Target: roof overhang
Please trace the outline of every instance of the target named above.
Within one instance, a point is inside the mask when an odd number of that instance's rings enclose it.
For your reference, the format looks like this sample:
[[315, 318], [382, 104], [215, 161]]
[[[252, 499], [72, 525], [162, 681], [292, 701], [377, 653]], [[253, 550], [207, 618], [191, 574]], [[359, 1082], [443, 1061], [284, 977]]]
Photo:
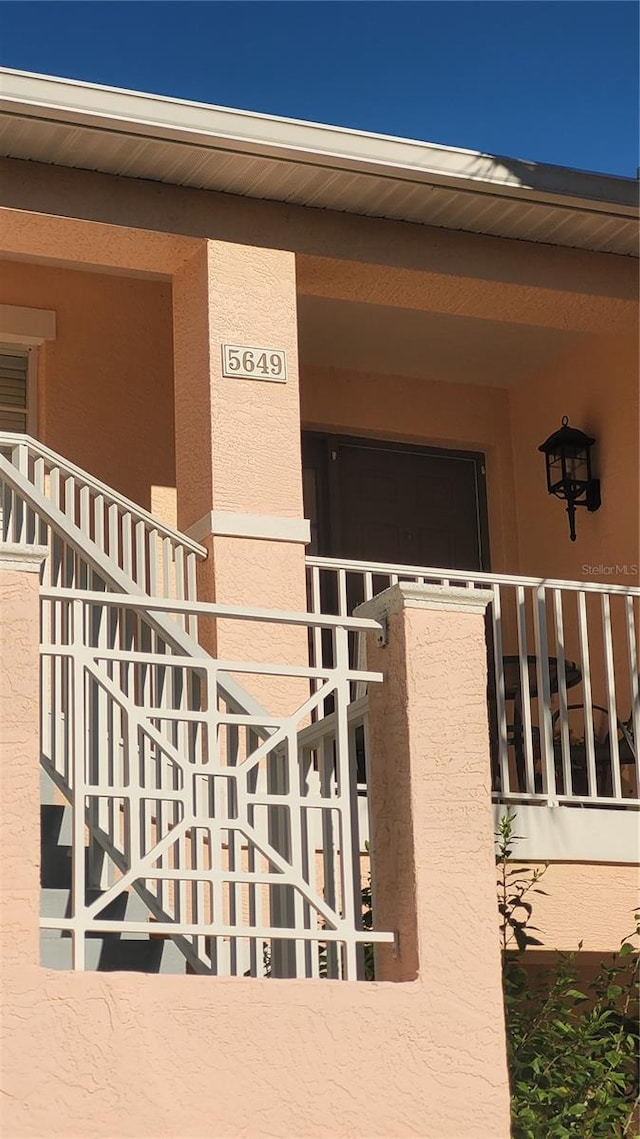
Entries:
[[4, 156], [306, 206], [611, 253], [638, 255], [638, 181], [391, 137], [0, 68], [0, 153]]

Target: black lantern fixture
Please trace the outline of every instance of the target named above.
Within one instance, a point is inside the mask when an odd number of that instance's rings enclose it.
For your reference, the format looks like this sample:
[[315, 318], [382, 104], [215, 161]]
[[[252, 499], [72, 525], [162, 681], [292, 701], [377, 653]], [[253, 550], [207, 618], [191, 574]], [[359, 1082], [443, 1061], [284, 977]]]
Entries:
[[575, 523], [576, 506], [584, 506], [592, 513], [601, 506], [600, 482], [592, 477], [591, 464], [591, 448], [596, 441], [578, 429], [570, 427], [566, 415], [562, 420], [562, 427], [552, 434], [538, 449], [545, 454], [547, 483], [548, 492], [566, 502], [569, 521], [571, 542], [576, 540]]

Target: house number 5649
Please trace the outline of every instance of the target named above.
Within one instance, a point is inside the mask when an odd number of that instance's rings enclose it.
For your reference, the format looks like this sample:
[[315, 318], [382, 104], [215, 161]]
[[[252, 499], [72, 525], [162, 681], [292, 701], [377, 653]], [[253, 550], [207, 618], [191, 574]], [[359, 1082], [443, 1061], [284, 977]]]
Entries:
[[264, 348], [236, 345], [222, 344], [222, 350], [223, 376], [286, 383], [286, 359], [284, 351]]

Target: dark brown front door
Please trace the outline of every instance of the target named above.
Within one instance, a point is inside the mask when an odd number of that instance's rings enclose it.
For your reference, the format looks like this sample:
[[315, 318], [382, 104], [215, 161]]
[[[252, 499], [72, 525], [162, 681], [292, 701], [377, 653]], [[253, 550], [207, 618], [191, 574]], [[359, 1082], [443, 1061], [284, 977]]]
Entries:
[[374, 441], [303, 433], [303, 465], [305, 469], [305, 512], [312, 521], [313, 552], [326, 556], [457, 569], [488, 570], [484, 468], [482, 454], [395, 445]]

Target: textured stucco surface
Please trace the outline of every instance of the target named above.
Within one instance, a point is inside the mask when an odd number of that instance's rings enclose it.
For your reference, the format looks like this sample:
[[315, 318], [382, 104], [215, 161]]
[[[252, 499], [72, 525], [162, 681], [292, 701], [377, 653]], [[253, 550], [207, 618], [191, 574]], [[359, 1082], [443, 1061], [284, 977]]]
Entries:
[[[3, 246], [7, 256], [15, 257], [16, 261], [24, 257], [35, 258], [58, 265], [71, 265], [78, 269], [99, 267], [107, 271], [120, 271], [135, 274], [167, 277], [192, 255], [198, 245], [197, 240], [148, 230], [144, 232], [130, 226], [102, 224], [88, 224], [77, 215], [62, 217], [47, 216], [48, 212], [31, 214], [22, 206], [18, 209], [1, 210], [0, 218]], [[29, 163], [29, 174], [33, 170]]]
[[[168, 234], [185, 239], [201, 237], [307, 254], [314, 258], [343, 259], [366, 264], [405, 268], [416, 272], [415, 288], [427, 298], [429, 289], [419, 276], [423, 272], [448, 278], [452, 287], [444, 301], [449, 312], [464, 278], [497, 282], [516, 286], [502, 295], [506, 319], [519, 320], [517, 312], [528, 309], [529, 300], [545, 320], [594, 329], [588, 318], [602, 308], [602, 297], [625, 302], [632, 318], [637, 295], [637, 274], [633, 259], [480, 235], [302, 207], [89, 172], [5, 159], [0, 162], [0, 204], [10, 209], [52, 215], [52, 221], [76, 217], [122, 229], [139, 228], [163, 238]], [[301, 290], [318, 293], [321, 283], [334, 271], [334, 266], [312, 264], [300, 281]], [[471, 291], [470, 302], [484, 305], [481, 293]], [[458, 312], [467, 303], [466, 286], [460, 294]], [[381, 287], [386, 287], [384, 271], [377, 276]], [[495, 305], [483, 308], [496, 319]], [[509, 318], [510, 296], [517, 307]], [[69, 243], [66, 256], [74, 257], [73, 246]], [[23, 235], [23, 252], [29, 240], [27, 233]], [[394, 277], [388, 287], [397, 292]], [[607, 317], [594, 315], [600, 323]]]
[[[10, 825], [0, 850], [3, 889], [10, 918], [3, 923], [8, 943], [2, 973], [2, 1134], [11, 1139], [224, 1139], [300, 1139], [399, 1139], [410, 1136], [432, 1139], [507, 1139], [506, 1100], [500, 1007], [491, 984], [497, 947], [491, 932], [480, 932], [480, 951], [474, 961], [467, 937], [456, 939], [454, 952], [442, 955], [440, 938], [464, 921], [484, 918], [484, 907], [454, 885], [441, 827], [430, 858], [433, 811], [404, 824], [417, 838], [418, 895], [429, 905], [421, 919], [421, 976], [408, 984], [271, 981], [126, 974], [78, 974], [41, 970], [37, 965], [38, 880], [37, 585], [35, 576], [7, 574], [0, 581], [3, 657], [2, 691], [7, 710], [8, 739], [3, 751], [3, 810]], [[457, 919], [442, 925], [445, 879]], [[469, 629], [457, 646], [467, 654], [480, 639]], [[471, 664], [465, 691], [472, 702], [479, 678]], [[425, 804], [426, 783], [420, 779], [409, 805]], [[490, 855], [474, 832], [472, 846], [482, 865]], [[479, 722], [472, 754], [481, 756], [483, 728]], [[480, 986], [466, 969], [482, 970]], [[421, 759], [422, 733], [415, 741]]]
[[[376, 952], [380, 978], [406, 982], [418, 977], [425, 994], [432, 1030], [440, 1035], [442, 1055], [448, 1053], [452, 1082], [459, 1081], [459, 1095], [474, 1112], [476, 1134], [505, 1135], [509, 1134], [505, 1043], [496, 914], [495, 881], [485, 686], [484, 617], [479, 613], [404, 607], [394, 612], [391, 604], [388, 613], [388, 643], [381, 647], [372, 635], [368, 644], [369, 667], [383, 671], [384, 683], [370, 687], [369, 770], [374, 903], [380, 927], [400, 932], [397, 956], [385, 945]], [[494, 1099], [479, 1110], [474, 1091], [482, 1080], [493, 1086]], [[382, 598], [359, 607], [358, 614], [377, 617]], [[457, 1128], [448, 1133], [465, 1134], [473, 1125], [462, 1114]], [[398, 586], [382, 596], [397, 599]]]
[[634, 930], [634, 916], [640, 906], [640, 869], [633, 865], [553, 862], [549, 864], [541, 885], [546, 893], [533, 898], [535, 924], [541, 931], [537, 935], [544, 943], [539, 949], [532, 948], [531, 953], [553, 950], [574, 951], [582, 940], [584, 952], [611, 952], [618, 948], [622, 939]]
[[[25, 959], [35, 960], [38, 943], [39, 899], [39, 576], [37, 572], [0, 570], [0, 790], [2, 837], [0, 845], [0, 943], [3, 966], [0, 970], [0, 993], [4, 999], [7, 978], [1, 979], [3, 971]], [[0, 1068], [8, 1057], [4, 1048]]]
[[0, 303], [55, 310], [56, 314], [56, 340], [47, 342], [39, 354], [37, 435], [44, 443], [148, 509], [151, 504], [151, 486], [174, 484], [172, 347], [171, 328], [171, 292], [169, 283], [14, 262], [3, 264], [0, 274]]
[[[208, 242], [183, 268], [174, 281], [175, 399], [176, 403], [176, 463], [178, 482], [178, 522], [184, 530], [214, 510], [302, 519], [302, 492], [295, 277], [295, 262], [292, 253]], [[211, 536], [205, 542], [210, 557], [198, 569], [199, 598], [220, 603], [301, 611], [306, 610], [304, 547], [301, 543]], [[203, 625], [203, 642], [222, 658], [306, 664], [307, 633], [302, 629], [220, 621], [214, 630]], [[222, 343], [285, 349], [287, 362], [287, 383], [278, 383], [222, 377]], [[272, 710], [290, 708], [301, 694], [300, 686], [247, 678], [246, 686]]]
[[[601, 580], [624, 585], [637, 585], [640, 581], [640, 369], [637, 318], [634, 314], [624, 332], [608, 336], [591, 336], [543, 371], [535, 374], [527, 385], [516, 386], [509, 394], [511, 430], [513, 441], [515, 491], [526, 526], [522, 526], [519, 539], [521, 572], [577, 580]], [[577, 542], [569, 542], [567, 518], [561, 503], [546, 495], [544, 466], [535, 448], [560, 426], [562, 416], [597, 440], [594, 450], [594, 474], [601, 479], [602, 508], [593, 514], [579, 509], [576, 523]], [[597, 567], [604, 565], [609, 569], [597, 573]]]
[[[173, 287], [174, 309], [176, 434], [179, 522], [187, 528], [212, 509], [297, 517], [302, 516], [295, 276], [295, 260], [291, 253], [237, 246], [228, 243], [207, 242], [175, 278]], [[287, 383], [222, 377], [222, 343], [285, 349], [287, 357]]]
[[4, 979], [2, 1133], [9, 1139], [235, 1139], [240, 1136], [250, 1139], [405, 1139], [505, 1139], [503, 1071], [486, 1062], [476, 1077], [478, 1050], [492, 1051], [492, 1034], [479, 1007], [469, 1006], [463, 1035], [454, 1034], [442, 1002], [434, 1002], [424, 983], [347, 985], [336, 982], [245, 981], [118, 974], [56, 974], [23, 964]]
[[[204, 541], [209, 558], [198, 566], [198, 597], [225, 604], [306, 613], [304, 550], [303, 544], [251, 539], [211, 536]], [[240, 620], [201, 618], [199, 624], [199, 639], [208, 651], [227, 661], [250, 661], [260, 663], [278, 663], [304, 668], [308, 667], [308, 639], [305, 627]], [[246, 674], [239, 681], [270, 712], [292, 712], [308, 695], [308, 682]]]
[[[496, 247], [492, 273], [482, 272], [478, 263], [481, 248], [472, 235], [461, 235], [457, 248], [460, 257], [444, 272], [424, 267], [418, 273], [413, 266], [347, 263], [327, 257], [300, 257], [298, 277], [300, 292], [305, 294], [480, 318], [578, 331], [603, 332], [622, 327], [632, 314], [630, 302], [633, 294], [608, 296], [589, 295], [590, 289], [564, 271], [571, 265], [563, 250], [546, 248], [546, 272], [555, 264], [559, 277], [553, 289], [545, 278], [532, 279], [527, 269], [509, 270], [501, 249]], [[528, 244], [526, 257], [539, 262], [539, 251], [531, 252]]]

